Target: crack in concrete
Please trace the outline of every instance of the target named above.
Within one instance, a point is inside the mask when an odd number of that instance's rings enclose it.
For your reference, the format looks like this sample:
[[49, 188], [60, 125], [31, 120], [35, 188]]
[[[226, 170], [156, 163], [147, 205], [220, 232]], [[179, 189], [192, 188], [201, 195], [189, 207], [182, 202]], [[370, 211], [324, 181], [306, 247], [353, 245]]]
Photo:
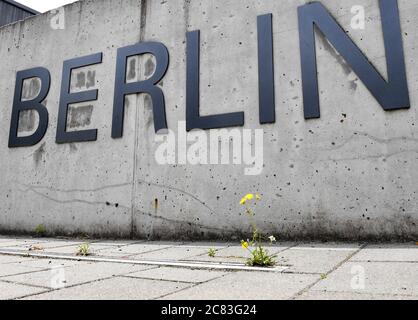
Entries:
[[169, 296], [186, 290], [191, 289], [193, 288], [209, 282], [221, 279], [237, 271], [232, 271], [230, 272], [215, 278], [199, 283], [197, 283], [188, 287], [180, 289], [170, 293], [162, 295], [158, 297], [153, 299], [154, 300], [158, 300]]
[[[77, 284], [66, 286], [65, 287], [56, 289], [48, 288], [50, 290], [48, 290], [44, 292], [36, 293], [18, 297], [11, 300], [18, 300], [44, 294], [47, 293], [59, 291], [75, 287], [94, 283], [112, 279], [133, 273], [138, 272], [138, 271], [133, 271], [135, 272], [124, 273], [103, 278], [89, 281]], [[150, 267], [139, 271], [144, 271], [155, 269], [159, 267]], [[23, 283], [14, 282], [17, 284], [23, 285], [21, 284], [27, 285]], [[44, 270], [47, 271], [49, 270]]]
[[104, 186], [96, 188], [88, 189], [66, 189], [54, 188], [46, 186], [37, 186], [25, 184], [17, 182], [18, 185], [33, 189], [34, 190], [46, 190], [44, 189], [51, 191], [65, 193], [70, 193], [81, 192], [79, 193], [95, 192], [122, 187], [129, 186], [133, 183], [128, 182], [126, 183], [122, 183]]
[[[34, 186], [17, 183], [27, 189], [17, 189], [23, 193], [31, 192], [50, 201], [61, 204], [80, 203], [95, 206], [107, 206], [106, 201], [90, 201], [83, 199], [74, 198], [74, 199], [63, 200], [55, 198], [38, 191], [39, 190], [48, 190], [63, 193], [86, 192], [93, 192], [102, 190], [111, 189], [123, 186], [132, 185], [129, 183], [119, 184], [92, 189], [88, 190], [84, 189], [75, 189], [69, 190], [59, 189], [55, 189], [43, 186]], [[186, 221], [167, 218], [162, 216], [154, 215], [153, 214], [135, 209], [135, 213], [139, 213], [143, 215], [173, 223], [182, 224], [189, 224], [207, 230], [237, 232], [236, 230], [232, 229], [219, 228], [207, 226], [199, 223]], [[160, 188], [164, 188], [182, 193], [194, 199], [200, 203], [212, 213], [216, 212], [208, 206], [202, 201], [192, 194], [180, 189], [172, 187], [159, 185], [142, 180], [138, 180], [140, 183], [152, 185]], [[121, 208], [127, 210], [131, 210], [130, 206], [123, 205], [119, 204], [118, 208]]]
[[[82, 203], [84, 204], [96, 206], [96, 205], [107, 206], [106, 202], [98, 201], [89, 201], [81, 199], [60, 200], [44, 194], [35, 190], [31, 188], [27, 188], [26, 190], [20, 189], [17, 190], [23, 193], [31, 192], [50, 201], [61, 204]], [[119, 205], [118, 208], [130, 209], [129, 207], [121, 205]]]
[[162, 220], [173, 223], [182, 224], [186, 224], [195, 226], [203, 229], [219, 231], [226, 232], [224, 231], [233, 232], [237, 232], [236, 230], [225, 228], [220, 228], [205, 226], [205, 225], [194, 222], [185, 221], [181, 220], [177, 220], [164, 217], [145, 212], [138, 210], [135, 211], [141, 215], [145, 215], [156, 219]]
[[146, 184], [160, 188], [175, 191], [181, 193], [190, 197], [198, 202], [212, 213], [215, 214], [215, 211], [211, 208], [204, 202], [201, 200], [196, 196], [184, 190], [174, 187], [166, 185], [162, 185], [160, 184], [154, 183], [147, 181], [138, 179], [137, 181], [140, 183], [145, 184]]
[[[107, 206], [106, 202], [98, 201], [89, 201], [82, 199], [76, 199], [60, 200], [44, 194], [33, 189], [29, 187], [25, 190], [21, 189], [18, 190], [23, 193], [31, 192], [50, 201], [61, 204], [80, 203], [95, 206]], [[230, 229], [212, 227], [197, 223], [188, 221], [171, 219], [138, 210], [134, 211], [143, 215], [173, 223], [182, 224], [187, 224], [195, 226], [203, 229], [219, 231], [223, 231], [236, 232], [236, 230]], [[131, 208], [127, 206], [121, 205], [119, 204], [118, 208], [126, 209], [127, 210], [131, 210]]]
[[[366, 244], [362, 244], [358, 249], [350, 254], [342, 261], [336, 265], [329, 271], [323, 274], [327, 277], [332, 273], [338, 269], [348, 261], [362, 250], [368, 245]], [[317, 284], [323, 280], [321, 276], [319, 279], [308, 285], [308, 286], [301, 290], [289, 299], [290, 300], [296, 300], [296, 298], [301, 296], [302, 295], [307, 292]]]
[[325, 148], [321, 150], [326, 151], [333, 151], [338, 150], [342, 148], [350, 142], [356, 138], [361, 137], [365, 137], [380, 144], [384, 144], [387, 145], [393, 142], [413, 142], [418, 143], [418, 138], [408, 137], [403, 136], [401, 137], [394, 137], [385, 139], [376, 137], [368, 133], [364, 132], [354, 132], [352, 135], [341, 144], [337, 146], [330, 148]]
[[404, 154], [413, 153], [417, 153], [418, 155], [418, 150], [404, 150], [406, 151], [401, 151], [383, 154], [374, 155], [366, 156], [353, 157], [341, 158], [335, 158], [317, 159], [311, 160], [300, 158], [290, 158], [291, 161], [298, 162], [298, 161], [303, 162], [308, 162], [312, 164], [315, 163], [333, 162], [354, 161], [370, 160], [375, 159], [373, 160], [382, 159], [389, 159], [396, 156]]

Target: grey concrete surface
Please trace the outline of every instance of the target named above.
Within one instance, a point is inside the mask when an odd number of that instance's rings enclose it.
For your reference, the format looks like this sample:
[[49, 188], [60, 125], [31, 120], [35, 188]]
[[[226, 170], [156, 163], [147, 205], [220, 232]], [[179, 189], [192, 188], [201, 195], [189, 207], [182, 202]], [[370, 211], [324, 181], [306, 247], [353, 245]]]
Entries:
[[102, 299], [107, 300], [124, 299], [134, 300], [153, 299], [171, 292], [175, 292], [188, 287], [190, 285], [176, 282], [158, 281], [143, 279], [128, 278], [120, 277], [114, 277], [112, 278], [99, 281], [70, 288], [63, 289], [58, 292], [51, 292], [34, 296], [26, 299], [37, 300], [48, 300], [52, 299], [65, 300], [95, 300]]
[[[264, 196], [257, 209], [256, 221], [261, 231], [286, 238], [347, 239], [415, 239], [418, 235], [418, 195], [416, 185], [418, 174], [417, 88], [418, 4], [413, 0], [398, 0], [412, 108], [408, 110], [385, 113], [366, 88], [329, 43], [318, 32], [317, 37], [318, 66], [322, 119], [305, 121], [303, 116], [297, 16], [297, 9], [305, 0], [280, 1], [222, 0], [207, 1], [85, 0], [64, 7], [65, 29], [51, 28], [57, 13], [50, 12], [0, 29], [0, 67], [2, 71], [0, 82], [0, 101], [3, 112], [0, 118], [0, 232], [33, 232], [41, 224], [49, 235], [90, 235], [160, 239], [235, 239], [248, 232], [249, 225], [239, 204], [240, 198], [249, 192], [257, 192]], [[260, 129], [258, 115], [257, 14], [273, 13], [276, 112], [276, 124], [264, 125], [264, 168], [259, 176], [244, 176], [244, 165], [178, 165], [160, 166], [155, 159], [156, 144], [150, 99], [142, 95], [130, 95], [126, 100], [124, 135], [122, 139], [110, 139], [117, 48], [143, 41], [157, 41], [166, 44], [170, 54], [170, 66], [160, 86], [164, 91], [169, 129], [176, 131], [178, 122], [185, 120], [186, 74], [186, 31], [201, 30], [201, 115], [245, 111], [245, 129]], [[47, 67], [51, 73], [51, 88], [45, 104], [49, 112], [49, 128], [43, 140], [34, 147], [11, 149], [7, 148], [16, 72], [38, 66]], [[386, 64], [378, 0], [322, 0], [324, 4], [377, 69], [385, 76]], [[103, 52], [103, 63], [73, 71], [71, 91], [99, 89], [99, 100], [73, 106], [69, 113], [69, 130], [98, 129], [98, 141], [57, 145], [55, 139], [63, 60]], [[151, 75], [154, 62], [148, 55], [131, 59], [128, 65], [128, 81], [135, 81]], [[350, 28], [352, 5], [364, 5], [366, 25], [364, 31]], [[36, 116], [30, 113], [23, 116], [19, 128], [20, 134], [29, 135], [36, 127]], [[32, 79], [24, 84], [24, 98], [29, 99], [36, 94], [40, 81]]]
[[[109, 251], [107, 262], [101, 262], [103, 256], [96, 253], [88, 257], [91, 261], [85, 261], [74, 252], [69, 254], [67, 249], [76, 241], [69, 239], [68, 246], [61, 246], [63, 252], [48, 252], [56, 243], [57, 239], [42, 239], [45, 248], [37, 251], [0, 249], [0, 299], [74, 299], [78, 300], [99, 299], [179, 299], [218, 300], [229, 299], [238, 300], [243, 299], [342, 300], [379, 300], [383, 299], [418, 300], [418, 262], [413, 259], [418, 251], [418, 243], [379, 244], [354, 243], [279, 243], [275, 247], [277, 251], [277, 266], [285, 268], [272, 269], [226, 270], [227, 266], [244, 267], [247, 252], [233, 243], [182, 243], [152, 242], [134, 243], [130, 241], [89, 240], [88, 243], [124, 248], [129, 246], [129, 255], [123, 258], [118, 251]], [[212, 259], [201, 252], [210, 248], [221, 248]], [[17, 247], [24, 247], [30, 239], [12, 239]], [[171, 262], [184, 262], [187, 255], [187, 264], [177, 267], [167, 266]], [[228, 255], [218, 257], [223, 251], [234, 255], [235, 260], [227, 261]], [[43, 253], [44, 258], [32, 257], [37, 253]], [[387, 261], [381, 260], [381, 256], [395, 258]], [[197, 253], [191, 258], [190, 252]], [[145, 261], [144, 265], [134, 264]], [[65, 240], [60, 240], [60, 244], [65, 244]], [[201, 261], [207, 263], [203, 268]], [[215, 270], [220, 265], [223, 269]], [[378, 249], [378, 255], [373, 253]], [[52, 254], [55, 258], [47, 257]]]

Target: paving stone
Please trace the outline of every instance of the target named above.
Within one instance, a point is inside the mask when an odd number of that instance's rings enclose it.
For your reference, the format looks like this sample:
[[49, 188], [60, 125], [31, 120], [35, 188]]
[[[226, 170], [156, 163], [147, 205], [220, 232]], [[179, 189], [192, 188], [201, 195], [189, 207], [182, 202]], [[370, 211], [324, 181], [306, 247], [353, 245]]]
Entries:
[[220, 264], [233, 265], [237, 265], [242, 266], [246, 264], [247, 258], [241, 257], [212, 257], [214, 258], [207, 256], [209, 255], [200, 255], [202, 256], [193, 257], [185, 259], [184, 261], [192, 263], [211, 263]]
[[[349, 292], [353, 293], [370, 294], [403, 295], [407, 295], [418, 296], [418, 263], [407, 263], [397, 262], [391, 263], [369, 262], [347, 262], [331, 274], [325, 279], [316, 284], [311, 290], [316, 291]], [[361, 287], [361, 283], [362, 275], [364, 275], [364, 288]]]
[[355, 251], [361, 248], [362, 245], [359, 243], [354, 243], [328, 242], [314, 242], [310, 243], [300, 243], [292, 249], [299, 249], [303, 250], [308, 249], [326, 250], [343, 251]]
[[3, 249], [14, 249], [12, 248], [18, 249], [19, 247], [24, 248], [19, 250], [25, 250], [23, 249], [30, 245], [34, 245], [38, 243], [40, 243], [40, 241], [30, 240], [13, 240], [11, 241], [5, 241], [0, 243], [0, 250]]
[[195, 270], [191, 269], [181, 268], [159, 267], [161, 268], [158, 268], [142, 271], [129, 274], [130, 277], [135, 277], [159, 280], [175, 281], [195, 283], [205, 282], [222, 276], [228, 274], [225, 272], [205, 270]]
[[11, 275], [15, 275], [23, 273], [40, 271], [41, 269], [42, 268], [27, 266], [21, 265], [13, 263], [9, 263], [5, 264], [1, 264], [0, 267], [0, 277], [10, 276]]
[[[65, 277], [67, 288], [38, 295], [34, 298], [57, 299], [147, 299], [157, 298], [180, 299], [208, 299], [212, 300], [235, 299], [353, 299], [357, 300], [380, 299], [418, 299], [417, 255], [418, 251], [416, 244], [369, 245], [356, 254], [324, 279], [320, 280], [321, 275], [333, 269], [360, 248], [360, 244], [354, 243], [303, 243], [296, 246], [292, 243], [278, 243], [268, 249], [272, 255], [277, 253], [279, 265], [287, 265], [291, 267], [283, 273], [261, 272], [236, 272], [201, 270], [182, 268], [147, 266], [127, 264], [88, 262], [73, 260], [59, 260], [0, 255], [0, 299], [9, 299], [38, 293], [56, 285], [53, 280], [62, 270]], [[120, 259], [156, 260], [201, 262], [243, 265], [250, 254], [236, 242], [227, 243], [207, 242], [160, 242], [93, 240], [33, 238], [13, 238], [0, 236], [0, 249], [12, 247], [26, 250], [33, 245], [43, 247], [43, 252], [60, 253], [73, 256], [81, 243], [89, 242], [97, 257], [112, 257]], [[360, 266], [365, 273], [365, 288], [353, 290], [351, 284]], [[218, 249], [215, 258], [210, 258], [207, 253], [210, 248]], [[295, 295], [319, 280], [317, 284], [299, 296]]]
[[[149, 266], [141, 266], [129, 264], [83, 262], [79, 262], [77, 265], [63, 268], [63, 274], [65, 281], [65, 286], [71, 286], [119, 275], [127, 274], [144, 270], [149, 269]], [[6, 277], [3, 279], [18, 283], [51, 288], [55, 288], [56, 284], [56, 279], [58, 271], [54, 269], [28, 274]]]
[[179, 246], [177, 247], [170, 247], [165, 249], [137, 255], [130, 256], [130, 259], [141, 260], [170, 260], [168, 261], [184, 260], [198, 255], [207, 254], [208, 250], [204, 248], [199, 247], [195, 248], [191, 247]]
[[[50, 253], [61, 254], [65, 254], [76, 255], [79, 250], [80, 245], [84, 244], [80, 242], [80, 244], [62, 247], [50, 248], [44, 250], [44, 252]], [[110, 246], [104, 245], [98, 245], [94, 243], [89, 243], [89, 247], [90, 251], [93, 255], [97, 255], [101, 250], [106, 249], [112, 249], [108, 247]], [[117, 248], [116, 246], [113, 248]]]
[[309, 291], [296, 298], [296, 300], [418, 300], [418, 296], [398, 295], [391, 295], [371, 294], [367, 294], [348, 292], [339, 292], [313, 291]]
[[44, 258], [26, 258], [19, 261], [15, 262], [15, 264], [23, 266], [31, 267], [35, 267], [45, 269], [58, 267], [58, 266], [62, 267], [66, 267], [75, 265], [80, 263], [79, 261], [73, 260], [52, 259]]
[[[247, 258], [251, 256], [250, 252], [242, 247], [241, 245], [235, 245], [218, 251], [216, 255], [218, 257], [236, 257]], [[262, 246], [270, 253], [268, 254], [276, 254], [284, 250], [289, 248], [292, 244], [284, 244], [282, 245], [266, 245]], [[249, 248], [252, 249], [254, 248]]]
[[351, 254], [355, 252], [354, 250], [326, 250], [293, 248], [278, 254], [277, 261], [279, 265], [286, 265], [290, 267], [284, 272], [290, 272], [313, 273], [324, 274], [330, 271], [340, 263], [344, 261]]
[[391, 262], [395, 261], [402, 262], [418, 262], [418, 245], [414, 244], [399, 244], [395, 245], [391, 244], [392, 245], [369, 245], [363, 249], [350, 260], [353, 261], [387, 261]]
[[228, 274], [224, 277], [204, 283], [165, 297], [162, 299], [177, 300], [191, 300], [195, 299], [204, 300], [251, 300], [264, 299], [268, 300], [283, 299], [288, 299], [295, 295], [309, 285], [318, 280], [319, 277], [315, 275], [300, 275], [277, 273], [255, 272], [237, 272]]
[[70, 241], [72, 242], [58, 241], [49, 241], [45, 242], [45, 240], [42, 242], [36, 242], [38, 241], [26, 243], [13, 246], [9, 246], [8, 249], [12, 250], [39, 251], [50, 251], [54, 249], [52, 248], [62, 248], [62, 250], [65, 250], [65, 247], [74, 246], [82, 244], [82, 242], [76, 242]]
[[19, 257], [21, 256], [4, 255], [0, 255], [0, 264], [9, 263], [20, 262], [29, 261], [30, 259], [31, 258]]
[[[207, 251], [203, 254], [199, 256], [189, 258], [185, 259], [189, 261], [202, 262], [225, 263], [238, 264], [244, 264], [248, 261], [246, 260], [252, 256], [249, 251], [244, 249], [239, 245], [234, 245], [228, 247], [219, 249], [216, 253], [215, 257], [208, 257]], [[271, 255], [275, 255], [284, 250], [289, 248], [293, 244], [285, 244], [281, 245], [277, 245], [271, 246], [266, 244], [265, 247]]]
[[211, 248], [218, 249], [226, 248], [231, 246], [236, 245], [236, 242], [232, 243], [233, 242], [220, 242], [202, 241], [204, 242], [196, 241], [192, 241], [190, 242], [185, 242], [184, 245], [186, 247], [199, 247], [204, 248], [208, 250]]
[[140, 254], [154, 251], [168, 248], [179, 244], [177, 243], [156, 243], [152, 243], [142, 244], [134, 244], [117, 248], [107, 248], [97, 251], [96, 254], [100, 256], [115, 257], [127, 257]]
[[47, 290], [42, 288], [38, 288], [17, 284], [4, 282], [0, 280], [0, 300], [6, 300], [15, 299], [29, 295], [34, 294], [46, 292]]
[[95, 241], [93, 242], [97, 245], [106, 246], [114, 246], [119, 247], [136, 244], [144, 243], [146, 241], [144, 240], [98, 240], [100, 241]]
[[107, 300], [145, 300], [154, 299], [159, 297], [188, 287], [191, 284], [163, 281], [159, 281], [143, 279], [139, 279], [119, 277], [115, 277], [115, 278], [104, 280], [51, 292], [30, 297], [27, 299], [36, 300], [90, 300], [94, 299]]

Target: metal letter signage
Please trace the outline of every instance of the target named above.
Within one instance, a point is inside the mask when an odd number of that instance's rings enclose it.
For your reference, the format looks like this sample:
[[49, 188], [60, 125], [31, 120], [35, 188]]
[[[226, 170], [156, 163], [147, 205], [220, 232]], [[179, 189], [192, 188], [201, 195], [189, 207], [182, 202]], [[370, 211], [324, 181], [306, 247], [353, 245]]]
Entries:
[[231, 113], [207, 116], [200, 116], [200, 87], [200, 31], [194, 31], [192, 32], [188, 32], [186, 36], [187, 40], [187, 68], [186, 111], [186, 123], [187, 131], [190, 131], [194, 129], [210, 129], [237, 126], [244, 126], [244, 113], [242, 112]]
[[315, 24], [335, 48], [340, 53], [380, 104], [385, 111], [409, 108], [410, 104], [406, 75], [398, 6], [396, 0], [379, 0], [386, 55], [388, 74], [388, 83], [383, 78], [321, 3], [315, 2], [304, 5], [298, 8], [299, 22], [300, 49], [302, 69], [302, 75], [305, 119], [320, 118], [319, 94], [318, 87], [314, 26]]
[[[41, 141], [47, 131], [49, 116], [47, 109], [41, 104], [47, 97], [50, 87], [50, 72], [46, 69], [41, 67], [17, 72], [14, 99], [12, 110], [11, 122], [8, 148], [32, 146]], [[21, 112], [27, 110], [34, 110], [38, 113], [39, 119], [38, 127], [33, 135], [24, 137], [18, 137], [19, 116]], [[41, 83], [40, 91], [37, 97], [32, 100], [26, 101], [22, 101], [22, 92], [24, 79], [39, 78]]]
[[60, 99], [58, 119], [56, 139], [56, 143], [65, 143], [89, 141], [93, 141], [97, 140], [97, 129], [71, 132], [66, 131], [68, 112], [68, 106], [75, 103], [91, 101], [97, 100], [98, 96], [98, 90], [92, 90], [74, 93], [70, 93], [71, 73], [73, 69], [79, 68], [101, 63], [102, 61], [102, 53], [99, 53], [65, 61], [63, 65], [63, 71], [61, 89], [61, 95]]
[[272, 18], [272, 14], [268, 14], [257, 17], [258, 41], [258, 57], [259, 79], [259, 98], [260, 120], [260, 124], [275, 123], [276, 118], [275, 115], [275, 104], [274, 81], [274, 66], [273, 41]]
[[[298, 16], [303, 98], [305, 119], [320, 118], [320, 110], [315, 42], [315, 25], [341, 55], [379, 103], [385, 111], [410, 108], [410, 102], [405, 64], [398, 4], [398, 0], [379, 0], [383, 34], [387, 64], [388, 80], [384, 79], [338, 23], [320, 2], [312, 2], [298, 7]], [[152, 100], [155, 132], [168, 128], [167, 123], [164, 92], [158, 85], [165, 75], [169, 66], [169, 52], [164, 44], [157, 42], [143, 42], [117, 49], [117, 55], [113, 107], [112, 130], [111, 136], [115, 139], [123, 137], [123, 130], [125, 110], [125, 99], [126, 95], [145, 93], [150, 95]], [[35, 145], [43, 138], [48, 126], [48, 111], [41, 103], [46, 99], [50, 85], [50, 74], [46, 68], [35, 68], [17, 72], [16, 83], [9, 137], [9, 148]], [[223, 128], [244, 125], [244, 112], [236, 112], [205, 116], [200, 116], [200, 30], [186, 33], [186, 130]], [[260, 124], [276, 123], [273, 37], [273, 18], [271, 13], [257, 16], [259, 115]], [[97, 139], [97, 129], [67, 132], [66, 128], [69, 104], [97, 100], [98, 90], [70, 93], [71, 71], [78, 68], [102, 63], [102, 52], [92, 55], [64, 61], [56, 138], [57, 143], [93, 141]], [[127, 58], [150, 53], [156, 60], [156, 68], [154, 74], [148, 79], [135, 82], [127, 82]], [[19, 118], [20, 112], [34, 109], [39, 115], [39, 126], [32, 136], [18, 137]], [[40, 93], [34, 100], [22, 101], [22, 91], [24, 79], [39, 78], [41, 83]]]
[[[164, 95], [162, 89], [156, 86], [163, 78], [168, 68], [169, 62], [169, 55], [168, 50], [163, 44], [155, 42], [144, 42], [118, 49], [114, 99], [112, 133], [112, 138], [121, 138], [123, 134], [124, 108], [126, 95], [138, 93], [147, 93], [151, 96], [153, 107], [155, 133], [162, 129], [167, 129], [167, 125]], [[156, 60], [156, 69], [152, 77], [143, 81], [132, 83], [126, 83], [127, 58], [132, 56], [145, 54], [148, 53], [154, 55]]]

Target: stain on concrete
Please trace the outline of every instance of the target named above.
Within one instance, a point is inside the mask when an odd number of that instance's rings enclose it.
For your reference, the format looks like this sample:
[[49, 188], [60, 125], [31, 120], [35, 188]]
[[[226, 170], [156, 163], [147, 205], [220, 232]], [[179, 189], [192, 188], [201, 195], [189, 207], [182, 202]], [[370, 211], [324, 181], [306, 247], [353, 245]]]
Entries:
[[146, 110], [152, 111], [153, 109], [153, 105], [152, 100], [150, 95], [146, 94], [144, 97], [144, 105]]
[[325, 50], [329, 52], [337, 61], [343, 68], [344, 72], [348, 75], [352, 72], [352, 70], [348, 63], [344, 60], [344, 59], [336, 50], [331, 44], [321, 31], [317, 28], [317, 34]]
[[154, 124], [153, 111], [153, 105], [152, 100], [150, 95], [146, 94], [144, 96], [144, 106], [146, 111], [147, 117], [146, 124], [146, 128], [148, 128]]
[[131, 58], [128, 64], [128, 69], [127, 80], [131, 80], [136, 79], [136, 60], [135, 58]]
[[76, 76], [76, 88], [78, 88], [80, 89], [85, 87], [86, 83], [86, 77], [85, 72], [78, 72]]
[[25, 111], [19, 113], [19, 120], [18, 133], [27, 132], [31, 132], [35, 130], [36, 120], [36, 111], [34, 110], [25, 110]]
[[86, 85], [87, 89], [88, 89], [95, 86], [96, 80], [96, 71], [88, 71], [87, 74], [87, 81]]
[[92, 70], [90, 70], [86, 72], [85, 71], [81, 71], [76, 74], [76, 81], [75, 86], [77, 89], [81, 89], [86, 88], [88, 89], [95, 86], [96, 82], [96, 71]]
[[354, 80], [350, 81], [350, 88], [354, 91], [357, 89], [358, 85], [357, 84], [357, 80], [359, 79]]
[[153, 58], [148, 58], [145, 64], [145, 73], [144, 71], [145, 77], [150, 77], [154, 72], [155, 68], [155, 64]]
[[96, 80], [96, 71], [92, 70], [90, 70], [86, 72], [84, 71], [78, 72], [76, 75], [76, 82], [75, 87], [79, 89], [86, 88], [88, 89], [95, 86]]
[[88, 106], [70, 107], [69, 109], [69, 113], [67, 125], [68, 128], [78, 128], [87, 126], [91, 124], [91, 120], [93, 111], [93, 105], [86, 105]]
[[46, 152], [45, 147], [46, 143], [44, 142], [33, 154], [33, 158], [35, 162], [36, 166], [37, 165], [42, 161], [43, 157]]
[[78, 149], [75, 143], [71, 143], [69, 144], [70, 152], [74, 153], [78, 151]]
[[41, 82], [39, 78], [32, 78], [24, 81], [22, 91], [22, 100], [29, 100], [33, 99], [39, 94], [41, 87]]

